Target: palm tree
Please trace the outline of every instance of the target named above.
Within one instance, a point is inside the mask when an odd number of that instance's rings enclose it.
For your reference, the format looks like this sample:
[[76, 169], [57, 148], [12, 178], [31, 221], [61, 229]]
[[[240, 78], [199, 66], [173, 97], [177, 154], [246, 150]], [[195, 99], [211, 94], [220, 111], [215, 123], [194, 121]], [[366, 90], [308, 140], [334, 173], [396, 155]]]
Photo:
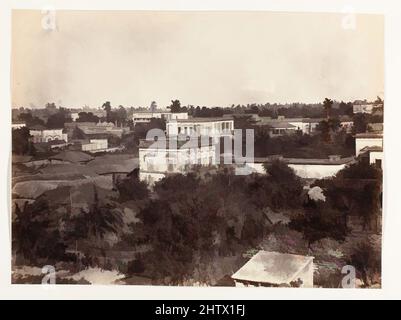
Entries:
[[100, 203], [96, 186], [94, 186], [94, 201], [92, 205], [88, 211], [81, 209], [81, 215], [76, 218], [76, 226], [75, 230], [77, 231], [76, 236], [79, 238], [90, 238], [92, 237], [98, 240], [103, 239], [106, 233], [112, 232], [113, 233], [117, 233], [123, 225], [123, 219], [121, 211], [117, 209], [110, 204], [100, 204]]
[[324, 108], [326, 111], [326, 116], [328, 120], [330, 117], [331, 112], [333, 104], [333, 101], [331, 99], [325, 98], [325, 99], [323, 103]]
[[102, 107], [106, 112], [106, 121], [109, 122], [111, 121], [111, 109], [112, 109], [110, 101], [106, 101], [102, 106]]

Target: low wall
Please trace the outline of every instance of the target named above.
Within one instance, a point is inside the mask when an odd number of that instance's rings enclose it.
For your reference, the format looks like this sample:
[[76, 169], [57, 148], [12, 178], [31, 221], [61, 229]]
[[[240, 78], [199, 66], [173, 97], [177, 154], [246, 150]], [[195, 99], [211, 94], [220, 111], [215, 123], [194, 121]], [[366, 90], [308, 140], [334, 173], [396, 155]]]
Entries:
[[[346, 164], [289, 164], [287, 165], [292, 168], [299, 177], [307, 179], [320, 179], [334, 176], [341, 170], [345, 168]], [[264, 174], [265, 172], [263, 167], [263, 163], [252, 163], [246, 164], [255, 171], [253, 172]]]

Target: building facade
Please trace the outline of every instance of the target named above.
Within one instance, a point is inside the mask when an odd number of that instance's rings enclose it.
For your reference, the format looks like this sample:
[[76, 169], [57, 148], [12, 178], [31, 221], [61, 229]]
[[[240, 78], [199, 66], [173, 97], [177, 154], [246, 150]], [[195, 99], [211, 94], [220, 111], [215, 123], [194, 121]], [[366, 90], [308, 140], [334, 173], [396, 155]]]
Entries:
[[200, 136], [219, 137], [225, 136], [229, 135], [229, 136], [233, 135], [234, 125], [234, 120], [230, 118], [224, 117], [219, 118], [198, 118], [178, 119], [170, 121], [166, 124], [166, 131], [168, 136], [182, 136], [186, 137], [194, 135]]
[[97, 152], [106, 151], [108, 147], [108, 140], [106, 139], [92, 139], [88, 142], [90, 143], [83, 143], [82, 146], [82, 151], [93, 152]]
[[355, 136], [355, 144], [356, 156], [358, 156], [364, 151], [361, 151], [367, 147], [376, 147], [383, 148], [383, 134], [381, 133], [360, 133]]
[[151, 111], [140, 111], [134, 112], [132, 117], [134, 125], [140, 123], [148, 123], [153, 119], [163, 119], [167, 121], [182, 119], [188, 119], [188, 114], [187, 112], [183, 112], [173, 113], [167, 110], [163, 111], [153, 111], [149, 110]]
[[147, 182], [151, 185], [164, 177], [168, 174], [177, 173], [183, 174], [188, 172], [197, 165], [202, 166], [214, 165], [216, 161], [216, 150], [215, 145], [211, 142], [206, 145], [199, 145], [197, 141], [188, 141], [188, 142], [168, 140], [164, 140], [162, 141], [141, 141], [139, 152], [139, 157], [140, 179]]
[[30, 128], [30, 134], [32, 138], [33, 143], [40, 143], [47, 142], [55, 140], [63, 140], [68, 143], [68, 138], [66, 133], [63, 133], [63, 129], [47, 129], [43, 127], [35, 126], [37, 127], [34, 127]]

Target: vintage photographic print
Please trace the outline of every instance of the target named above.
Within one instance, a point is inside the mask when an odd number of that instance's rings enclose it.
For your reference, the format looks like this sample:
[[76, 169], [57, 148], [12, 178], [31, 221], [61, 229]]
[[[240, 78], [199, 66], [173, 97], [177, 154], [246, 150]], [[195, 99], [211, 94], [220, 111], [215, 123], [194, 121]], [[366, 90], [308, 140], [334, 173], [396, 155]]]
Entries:
[[57, 284], [317, 288], [382, 288], [382, 240], [384, 72], [384, 16], [376, 14], [240, 11], [75, 11], [73, 10], [12, 10], [11, 65], [12, 132], [11, 180], [12, 284]]

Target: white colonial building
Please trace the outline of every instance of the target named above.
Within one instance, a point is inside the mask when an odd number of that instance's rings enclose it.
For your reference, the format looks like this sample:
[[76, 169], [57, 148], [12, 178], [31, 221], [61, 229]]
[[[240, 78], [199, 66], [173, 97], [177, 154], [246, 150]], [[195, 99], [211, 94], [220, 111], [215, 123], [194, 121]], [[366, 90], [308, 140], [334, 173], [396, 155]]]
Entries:
[[91, 140], [87, 143], [83, 143], [82, 146], [82, 151], [92, 152], [96, 152], [107, 151], [108, 147], [108, 140], [106, 139], [89, 139]]
[[149, 141], [143, 140], [140, 145], [139, 152], [139, 157], [140, 179], [146, 181], [151, 185], [164, 177], [168, 174], [175, 173], [187, 173], [194, 167], [198, 165], [203, 166], [213, 165], [216, 161], [216, 148], [214, 143], [210, 141], [206, 144], [200, 144], [200, 140], [182, 141], [167, 139], [168, 140]]
[[40, 143], [52, 141], [57, 140], [62, 140], [66, 142], [68, 142], [68, 138], [66, 133], [63, 133], [63, 129], [48, 129], [43, 126], [39, 125], [35, 126], [32, 126], [29, 131], [32, 138], [33, 143]]
[[186, 136], [184, 137], [195, 135], [202, 136], [217, 137], [228, 136], [226, 135], [232, 136], [234, 128], [234, 120], [230, 118], [224, 117], [219, 118], [197, 118], [179, 119], [173, 120], [168, 122], [166, 126], [167, 135], [170, 136]]
[[19, 129], [24, 128], [22, 127], [26, 127], [26, 123], [25, 122], [17, 121], [16, 122], [12, 122], [11, 126], [12, 128], [12, 130]]
[[383, 134], [381, 133], [360, 133], [362, 134], [358, 134], [355, 136], [356, 156], [359, 156], [363, 151], [366, 147], [378, 147], [382, 148], [383, 146]]
[[342, 158], [336, 154], [325, 159], [313, 159], [291, 158], [284, 158], [280, 156], [273, 156], [262, 158], [255, 158], [253, 163], [247, 163], [246, 166], [253, 172], [262, 174], [266, 173], [263, 164], [267, 163], [271, 163], [276, 160], [279, 160], [285, 163], [294, 170], [295, 174], [301, 178], [308, 179], [320, 179], [332, 177], [347, 166], [355, 162], [355, 158], [353, 157]]
[[368, 156], [370, 164], [375, 164], [381, 167], [383, 159], [383, 133], [362, 133], [355, 136], [356, 156]]
[[168, 110], [164, 110], [156, 111], [147, 110], [145, 111], [140, 111], [134, 112], [132, 117], [134, 125], [138, 123], [149, 123], [152, 119], [156, 118], [157, 119], [163, 119], [167, 121], [181, 119], [188, 119], [188, 113], [186, 112], [180, 112], [174, 113]]

